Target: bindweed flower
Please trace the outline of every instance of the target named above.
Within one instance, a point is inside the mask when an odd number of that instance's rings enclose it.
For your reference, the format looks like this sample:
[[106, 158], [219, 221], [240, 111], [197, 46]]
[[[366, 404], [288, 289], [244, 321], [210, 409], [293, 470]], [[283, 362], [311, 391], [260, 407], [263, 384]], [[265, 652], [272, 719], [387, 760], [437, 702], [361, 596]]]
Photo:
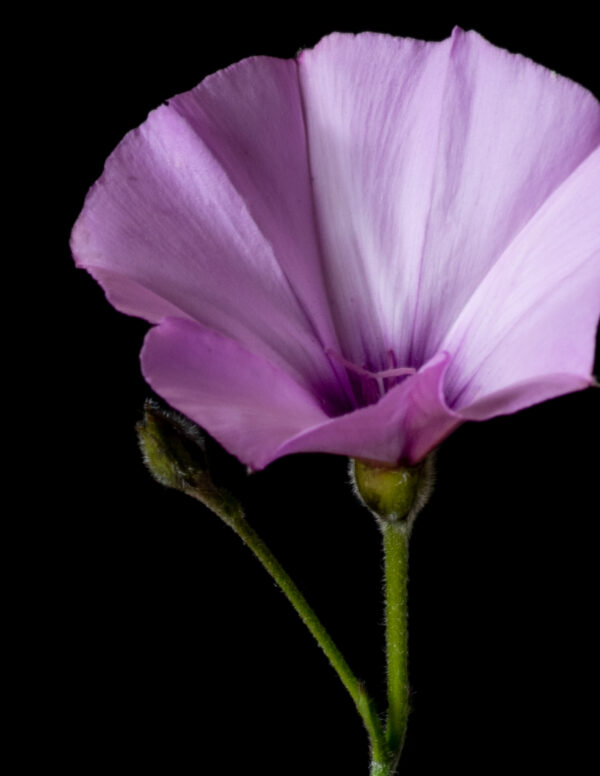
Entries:
[[144, 124], [126, 136], [107, 162], [104, 174], [91, 190], [71, 236], [74, 259], [101, 283], [115, 308], [153, 322], [142, 351], [142, 370], [148, 382], [168, 403], [198, 423], [239, 459], [258, 470], [282, 455], [303, 451], [328, 452], [384, 463], [418, 463], [462, 422], [505, 414], [590, 385], [596, 328], [600, 309], [600, 104], [584, 88], [522, 57], [494, 47], [477, 34], [456, 29], [448, 40], [431, 43], [376, 34], [333, 34], [292, 60], [255, 56], [219, 72], [152, 112]]

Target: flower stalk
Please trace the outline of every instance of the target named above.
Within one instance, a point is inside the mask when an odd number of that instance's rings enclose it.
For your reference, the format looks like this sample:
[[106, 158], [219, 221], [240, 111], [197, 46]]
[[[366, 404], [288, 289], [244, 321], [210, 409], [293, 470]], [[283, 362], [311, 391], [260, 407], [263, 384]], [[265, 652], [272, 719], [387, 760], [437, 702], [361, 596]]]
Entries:
[[387, 751], [384, 732], [373, 702], [362, 683], [357, 679], [337, 646], [297, 586], [265, 543], [240, 513], [226, 515], [223, 519], [251, 550], [265, 569], [279, 586], [323, 651], [351, 697], [368, 733], [371, 749], [371, 755], [374, 762], [381, 763], [387, 761]]
[[385, 560], [385, 587], [386, 633], [388, 689], [388, 711], [386, 731], [386, 739], [389, 750], [394, 753], [396, 762], [403, 746], [409, 712], [408, 650], [408, 617], [407, 594], [408, 572], [408, 551], [410, 528], [405, 520], [382, 525]]
[[408, 554], [411, 525], [407, 520], [393, 521], [381, 520], [380, 525], [382, 533], [385, 558], [385, 599], [388, 706], [385, 739], [386, 758], [382, 761], [372, 760], [370, 776], [392, 776], [396, 774], [405, 738], [410, 707], [409, 699], [408, 660]]

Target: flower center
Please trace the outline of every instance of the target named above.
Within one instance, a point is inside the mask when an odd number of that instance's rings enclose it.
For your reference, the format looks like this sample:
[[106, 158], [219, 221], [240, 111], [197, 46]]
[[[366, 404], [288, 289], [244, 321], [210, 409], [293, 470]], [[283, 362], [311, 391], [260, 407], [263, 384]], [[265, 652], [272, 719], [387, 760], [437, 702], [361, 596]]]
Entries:
[[377, 385], [379, 393], [377, 400], [385, 394], [386, 390], [385, 380], [392, 380], [391, 385], [388, 385], [387, 390], [395, 384], [398, 378], [413, 374], [417, 371], [415, 367], [397, 367], [395, 355], [392, 350], [388, 351], [388, 356], [389, 368], [378, 371], [369, 370], [365, 366], [361, 367], [346, 359], [328, 347], [324, 353], [334, 359], [348, 371], [360, 377], [361, 379], [375, 381]]

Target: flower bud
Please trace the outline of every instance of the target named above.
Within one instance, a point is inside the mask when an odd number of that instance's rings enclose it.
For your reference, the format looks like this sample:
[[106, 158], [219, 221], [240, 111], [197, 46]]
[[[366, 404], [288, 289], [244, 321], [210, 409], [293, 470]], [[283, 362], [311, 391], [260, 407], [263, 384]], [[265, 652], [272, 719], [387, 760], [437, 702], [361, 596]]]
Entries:
[[197, 426], [178, 413], [163, 408], [154, 401], [146, 400], [144, 407], [144, 417], [136, 426], [141, 451], [146, 465], [153, 477], [163, 485], [179, 490], [199, 500], [223, 518], [238, 516], [242, 512], [236, 493], [239, 489], [243, 467]]
[[385, 466], [377, 463], [358, 459], [352, 459], [350, 470], [355, 493], [367, 508], [380, 520], [386, 522], [406, 521], [411, 522], [427, 501], [431, 492], [433, 483], [433, 460], [431, 456], [414, 466], [401, 465], [396, 467]]

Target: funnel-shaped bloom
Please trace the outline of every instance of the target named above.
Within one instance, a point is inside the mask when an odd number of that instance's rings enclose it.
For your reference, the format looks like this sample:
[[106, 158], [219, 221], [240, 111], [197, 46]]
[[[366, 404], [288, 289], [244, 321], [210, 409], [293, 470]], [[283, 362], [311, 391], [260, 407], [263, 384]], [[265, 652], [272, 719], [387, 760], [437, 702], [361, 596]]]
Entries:
[[71, 238], [74, 256], [102, 285], [114, 307], [157, 324], [147, 336], [141, 357], [144, 376], [160, 396], [202, 426], [241, 460], [256, 468], [293, 451], [321, 451], [387, 462], [417, 462], [464, 420], [481, 420], [589, 386], [600, 301], [600, 105], [580, 86], [523, 58], [492, 46], [477, 34], [456, 29], [447, 41], [429, 43], [377, 34], [332, 34], [294, 60], [252, 57], [205, 79], [199, 86], [154, 111], [140, 128], [128, 134], [107, 162], [103, 176], [91, 190]]

